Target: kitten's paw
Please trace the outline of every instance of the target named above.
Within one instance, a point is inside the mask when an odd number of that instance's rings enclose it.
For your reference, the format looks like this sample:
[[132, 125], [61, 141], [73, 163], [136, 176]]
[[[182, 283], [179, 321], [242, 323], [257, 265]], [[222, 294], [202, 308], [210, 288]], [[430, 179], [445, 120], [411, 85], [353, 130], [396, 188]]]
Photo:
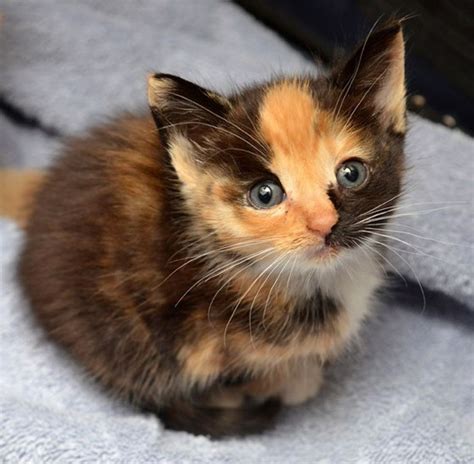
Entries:
[[246, 396], [245, 392], [238, 388], [225, 388], [214, 391], [207, 399], [204, 404], [209, 407], [224, 409], [228, 409], [239, 408], [243, 406], [246, 400]]
[[316, 363], [311, 363], [309, 364], [302, 364], [291, 369], [286, 383], [280, 393], [281, 402], [286, 405], [295, 405], [302, 404], [316, 395], [320, 389], [323, 379], [322, 367]]
[[262, 404], [271, 399], [277, 399], [286, 405], [297, 405], [305, 402], [317, 394], [322, 383], [323, 377], [321, 366], [316, 362], [303, 362], [292, 366], [286, 371], [278, 371], [272, 375], [264, 376], [238, 386], [228, 386], [217, 389], [208, 394], [204, 402], [207, 406], [226, 409], [239, 408], [245, 406]]

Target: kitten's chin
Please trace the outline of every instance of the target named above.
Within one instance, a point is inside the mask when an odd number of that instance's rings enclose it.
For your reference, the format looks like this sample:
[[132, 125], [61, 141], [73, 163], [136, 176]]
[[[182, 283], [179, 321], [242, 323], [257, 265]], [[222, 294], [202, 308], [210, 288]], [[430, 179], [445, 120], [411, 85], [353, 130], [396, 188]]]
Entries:
[[321, 264], [329, 264], [339, 256], [340, 252], [340, 248], [335, 246], [321, 245], [316, 245], [307, 248], [304, 252], [305, 258], [310, 261], [314, 263]]

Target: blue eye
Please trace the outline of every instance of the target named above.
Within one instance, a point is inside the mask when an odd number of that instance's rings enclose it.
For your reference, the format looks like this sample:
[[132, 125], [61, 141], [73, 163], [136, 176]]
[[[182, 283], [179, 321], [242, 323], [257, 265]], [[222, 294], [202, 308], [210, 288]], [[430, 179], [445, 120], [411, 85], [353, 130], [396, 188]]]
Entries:
[[273, 207], [281, 203], [284, 199], [284, 192], [282, 188], [279, 184], [272, 180], [266, 180], [261, 182], [260, 182], [252, 187], [249, 192], [249, 200], [252, 206], [257, 209], [268, 209]]
[[342, 164], [339, 168], [336, 174], [337, 180], [340, 186], [344, 188], [349, 189], [360, 187], [366, 180], [368, 176], [368, 169], [362, 162], [354, 160], [350, 160]]

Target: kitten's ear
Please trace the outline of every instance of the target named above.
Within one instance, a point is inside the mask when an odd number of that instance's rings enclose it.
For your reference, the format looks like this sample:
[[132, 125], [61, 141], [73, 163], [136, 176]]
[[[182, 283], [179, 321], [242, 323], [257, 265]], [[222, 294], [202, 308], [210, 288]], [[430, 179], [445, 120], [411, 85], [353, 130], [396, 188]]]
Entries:
[[148, 77], [148, 102], [154, 119], [163, 141], [168, 145], [171, 135], [177, 134], [192, 140], [198, 140], [199, 136], [208, 131], [210, 126], [217, 124], [230, 108], [230, 103], [226, 98], [186, 80], [169, 74], [155, 74]]
[[354, 113], [359, 109], [367, 109], [376, 114], [384, 127], [398, 133], [404, 133], [406, 126], [405, 79], [405, 52], [402, 28], [400, 21], [392, 20], [387, 22], [374, 32], [369, 33], [368, 37], [344, 65], [334, 72], [333, 77], [336, 84], [342, 91], [342, 99], [346, 93], [353, 96], [352, 103], [353, 108], [347, 108], [349, 114]]

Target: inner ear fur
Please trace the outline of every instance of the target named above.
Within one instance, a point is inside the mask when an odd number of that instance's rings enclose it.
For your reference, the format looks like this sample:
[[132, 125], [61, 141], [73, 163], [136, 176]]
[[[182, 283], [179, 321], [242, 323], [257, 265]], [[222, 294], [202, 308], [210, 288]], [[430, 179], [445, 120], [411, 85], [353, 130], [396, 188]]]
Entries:
[[404, 133], [406, 129], [405, 49], [401, 22], [397, 20], [390, 20], [373, 32], [369, 33], [366, 39], [343, 65], [335, 70], [332, 77], [337, 87], [341, 89], [342, 96], [347, 95], [354, 96], [353, 100], [345, 98], [345, 102], [351, 101], [360, 106], [356, 109], [350, 107], [346, 108], [349, 115], [358, 110], [369, 109], [378, 117], [381, 124], [386, 128], [398, 133]]
[[198, 140], [200, 135], [206, 132], [210, 126], [218, 124], [230, 108], [230, 103], [226, 98], [212, 91], [179, 77], [168, 74], [153, 74], [148, 77], [148, 102], [156, 125], [165, 144], [169, 144], [171, 134], [180, 134], [192, 140]]

